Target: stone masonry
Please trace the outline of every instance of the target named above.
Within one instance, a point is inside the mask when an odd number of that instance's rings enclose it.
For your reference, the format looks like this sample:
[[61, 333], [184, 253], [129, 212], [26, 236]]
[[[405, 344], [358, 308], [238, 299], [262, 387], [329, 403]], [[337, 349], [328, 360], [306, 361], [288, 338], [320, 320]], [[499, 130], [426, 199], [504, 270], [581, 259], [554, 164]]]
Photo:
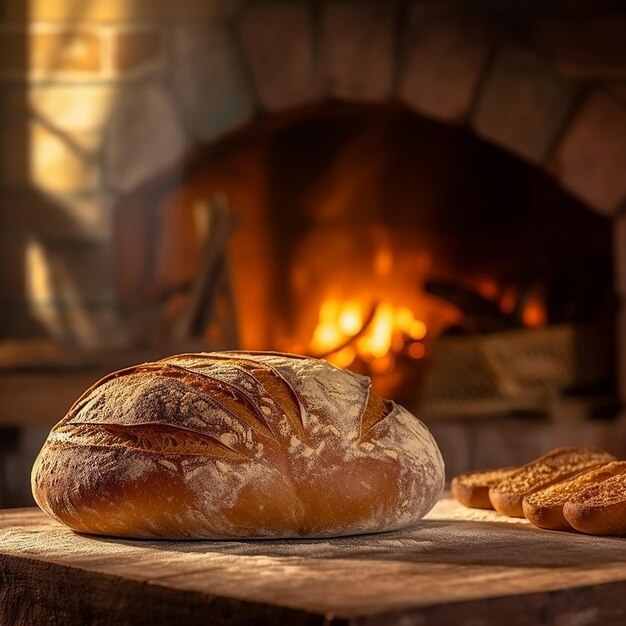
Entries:
[[[376, 102], [399, 99], [418, 113], [461, 126], [544, 169], [591, 208], [616, 221], [615, 241], [619, 295], [626, 302], [624, 213], [626, 206], [626, 40], [614, 21], [596, 16], [584, 38], [580, 19], [525, 15], [524, 37], [506, 29], [506, 21], [488, 10], [489, 3], [462, 1], [386, 3], [369, 0], [329, 0], [318, 2], [275, 0], [177, 0], [92, 0], [77, 14], [75, 1], [31, 1], [27, 25], [20, 0], [8, 0], [0, 21], [0, 194], [0, 267], [18, 267], [17, 271], [6, 271], [0, 293], [4, 327], [13, 335], [28, 335], [34, 329], [21, 323], [26, 309], [50, 334], [84, 345], [103, 345], [119, 334], [111, 225], [116, 211], [125, 198], [165, 171], [173, 171], [194, 145], [212, 142], [256, 119], [325, 100]], [[45, 258], [56, 276], [29, 276]], [[101, 279], [97, 291], [90, 290], [88, 277], [96, 273]], [[622, 375], [622, 393], [626, 400], [626, 378]]]

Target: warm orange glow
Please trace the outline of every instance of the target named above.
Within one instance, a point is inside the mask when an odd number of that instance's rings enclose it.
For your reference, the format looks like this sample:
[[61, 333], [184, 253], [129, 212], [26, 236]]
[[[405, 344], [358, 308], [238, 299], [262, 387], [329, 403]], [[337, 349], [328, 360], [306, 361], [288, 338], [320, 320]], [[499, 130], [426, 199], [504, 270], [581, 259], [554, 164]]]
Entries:
[[544, 304], [538, 299], [533, 299], [525, 305], [522, 315], [522, 319], [525, 326], [530, 327], [541, 327], [546, 325], [547, 321], [546, 310]]
[[355, 349], [350, 346], [346, 346], [346, 347], [331, 354], [327, 358], [328, 362], [338, 367], [346, 368], [350, 366], [354, 361], [357, 355]]
[[424, 338], [426, 334], [427, 330], [426, 325], [422, 321], [418, 320], [413, 320], [407, 331], [407, 333], [412, 339], [419, 340]]
[[375, 271], [378, 276], [388, 276], [393, 268], [393, 255], [392, 251], [388, 248], [381, 248], [377, 253], [375, 257], [374, 263], [374, 267]]
[[318, 325], [312, 338], [311, 345], [316, 352], [322, 353], [336, 349], [342, 342], [343, 336], [338, 327], [330, 323], [323, 323]]
[[423, 344], [416, 341], [410, 344], [408, 348], [408, 352], [411, 357], [415, 359], [421, 359], [425, 354], [426, 350]]
[[513, 289], [509, 288], [504, 294], [500, 302], [500, 310], [504, 313], [510, 314], [514, 311], [516, 302], [516, 294]]
[[393, 309], [391, 305], [385, 303], [379, 306], [370, 326], [370, 331], [365, 335], [363, 343], [367, 352], [375, 358], [380, 358], [386, 355], [390, 350], [393, 331]]
[[396, 325], [400, 328], [404, 330], [408, 328], [414, 320], [414, 316], [412, 311], [407, 307], [401, 307], [396, 310], [394, 318]]
[[310, 343], [310, 351], [314, 354], [325, 357], [332, 364], [342, 367], [348, 367], [358, 358], [368, 363], [372, 373], [384, 373], [392, 371], [395, 366], [395, 356], [403, 352], [409, 342], [408, 351], [410, 356], [416, 359], [423, 358], [425, 351], [424, 345], [415, 340], [422, 340], [427, 334], [426, 324], [422, 320], [418, 319], [410, 308], [405, 306], [395, 306], [388, 302], [382, 302], [377, 305], [368, 320], [364, 319], [363, 311], [368, 308], [367, 303], [354, 299], [342, 303], [335, 299], [329, 298], [323, 301], [320, 307], [317, 324]]
[[390, 352], [384, 356], [379, 358], [374, 359], [370, 364], [370, 368], [373, 373], [381, 374], [390, 372], [394, 369], [395, 363], [395, 358]]
[[361, 311], [358, 303], [351, 303], [346, 305], [339, 316], [338, 321], [339, 328], [346, 336], [354, 336], [363, 328], [363, 320]]
[[499, 291], [498, 285], [496, 281], [489, 279], [482, 279], [478, 284], [476, 288], [479, 294], [480, 294], [485, 298], [490, 300], [494, 300], [497, 298]]

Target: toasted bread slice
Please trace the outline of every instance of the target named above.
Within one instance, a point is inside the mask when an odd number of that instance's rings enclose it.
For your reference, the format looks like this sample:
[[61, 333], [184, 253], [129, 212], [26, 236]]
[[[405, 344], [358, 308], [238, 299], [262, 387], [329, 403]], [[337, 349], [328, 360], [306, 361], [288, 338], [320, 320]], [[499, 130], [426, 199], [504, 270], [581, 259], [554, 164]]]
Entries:
[[564, 517], [573, 528], [584, 533], [596, 535], [619, 535], [626, 534], [626, 473], [621, 473], [602, 482], [588, 486], [568, 501], [563, 508]]
[[489, 498], [496, 511], [502, 514], [514, 517], [524, 517], [522, 501], [524, 497], [541, 489], [571, 477], [587, 469], [616, 460], [616, 458], [604, 451], [591, 447], [569, 447], [555, 449], [524, 466], [504, 480], [489, 489]]
[[489, 489], [517, 471], [520, 467], [508, 467], [488, 470], [482, 470], [467, 472], [456, 476], [452, 479], [451, 486], [451, 491], [454, 498], [465, 506], [472, 508], [489, 509], [494, 509], [489, 498]]
[[599, 484], [615, 476], [626, 472], [626, 461], [615, 461], [586, 470], [575, 476], [534, 492], [524, 497], [523, 502], [523, 510], [525, 517], [535, 525], [542, 528], [556, 530], [574, 530], [564, 516], [563, 507], [568, 501], [575, 497], [588, 486]]

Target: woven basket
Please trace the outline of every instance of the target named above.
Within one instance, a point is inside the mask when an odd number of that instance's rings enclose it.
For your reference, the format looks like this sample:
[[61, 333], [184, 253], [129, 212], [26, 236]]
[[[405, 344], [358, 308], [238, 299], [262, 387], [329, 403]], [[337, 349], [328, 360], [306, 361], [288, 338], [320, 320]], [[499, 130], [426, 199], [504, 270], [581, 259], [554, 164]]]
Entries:
[[419, 410], [426, 418], [459, 417], [475, 417], [514, 411], [535, 411], [544, 408], [548, 400], [561, 390], [568, 387], [591, 384], [608, 375], [610, 363], [606, 338], [599, 328], [592, 326], [557, 325], [534, 329], [524, 329], [475, 336], [441, 337], [435, 344], [424, 386]]

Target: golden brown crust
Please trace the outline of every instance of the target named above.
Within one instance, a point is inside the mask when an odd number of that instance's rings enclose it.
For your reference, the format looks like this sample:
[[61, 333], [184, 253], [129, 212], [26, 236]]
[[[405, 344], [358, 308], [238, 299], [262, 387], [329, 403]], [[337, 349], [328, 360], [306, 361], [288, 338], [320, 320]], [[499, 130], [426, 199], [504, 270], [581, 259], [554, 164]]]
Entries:
[[566, 520], [563, 510], [566, 503], [577, 496], [590, 485], [597, 485], [617, 475], [626, 472], [626, 462], [616, 461], [585, 470], [580, 474], [537, 491], [524, 497], [523, 502], [523, 510], [526, 518], [536, 526], [547, 529], [567, 531], [573, 529], [570, 523]]
[[488, 470], [480, 470], [468, 472], [455, 476], [451, 482], [451, 492], [453, 497], [463, 505], [471, 508], [490, 509], [494, 509], [489, 497], [489, 489], [496, 485], [519, 469], [518, 467], [507, 467]]
[[489, 489], [489, 498], [495, 509], [499, 513], [513, 517], [524, 517], [523, 502], [524, 497], [546, 487], [575, 475], [587, 469], [616, 460], [614, 456], [593, 447], [569, 447], [556, 449], [524, 466], [507, 478]]
[[597, 484], [589, 485], [574, 496], [564, 505], [563, 510], [564, 517], [573, 528], [584, 533], [596, 535], [619, 535], [626, 534], [626, 470]]
[[443, 487], [443, 463], [438, 448], [423, 424], [401, 407], [374, 395], [369, 379], [333, 367], [323, 361], [274, 353], [231, 352], [181, 355], [112, 373], [86, 391], [52, 430], [34, 466], [32, 475], [33, 495], [43, 510], [77, 531], [131, 537], [202, 538], [329, 536], [396, 529], [414, 523], [432, 507]]

